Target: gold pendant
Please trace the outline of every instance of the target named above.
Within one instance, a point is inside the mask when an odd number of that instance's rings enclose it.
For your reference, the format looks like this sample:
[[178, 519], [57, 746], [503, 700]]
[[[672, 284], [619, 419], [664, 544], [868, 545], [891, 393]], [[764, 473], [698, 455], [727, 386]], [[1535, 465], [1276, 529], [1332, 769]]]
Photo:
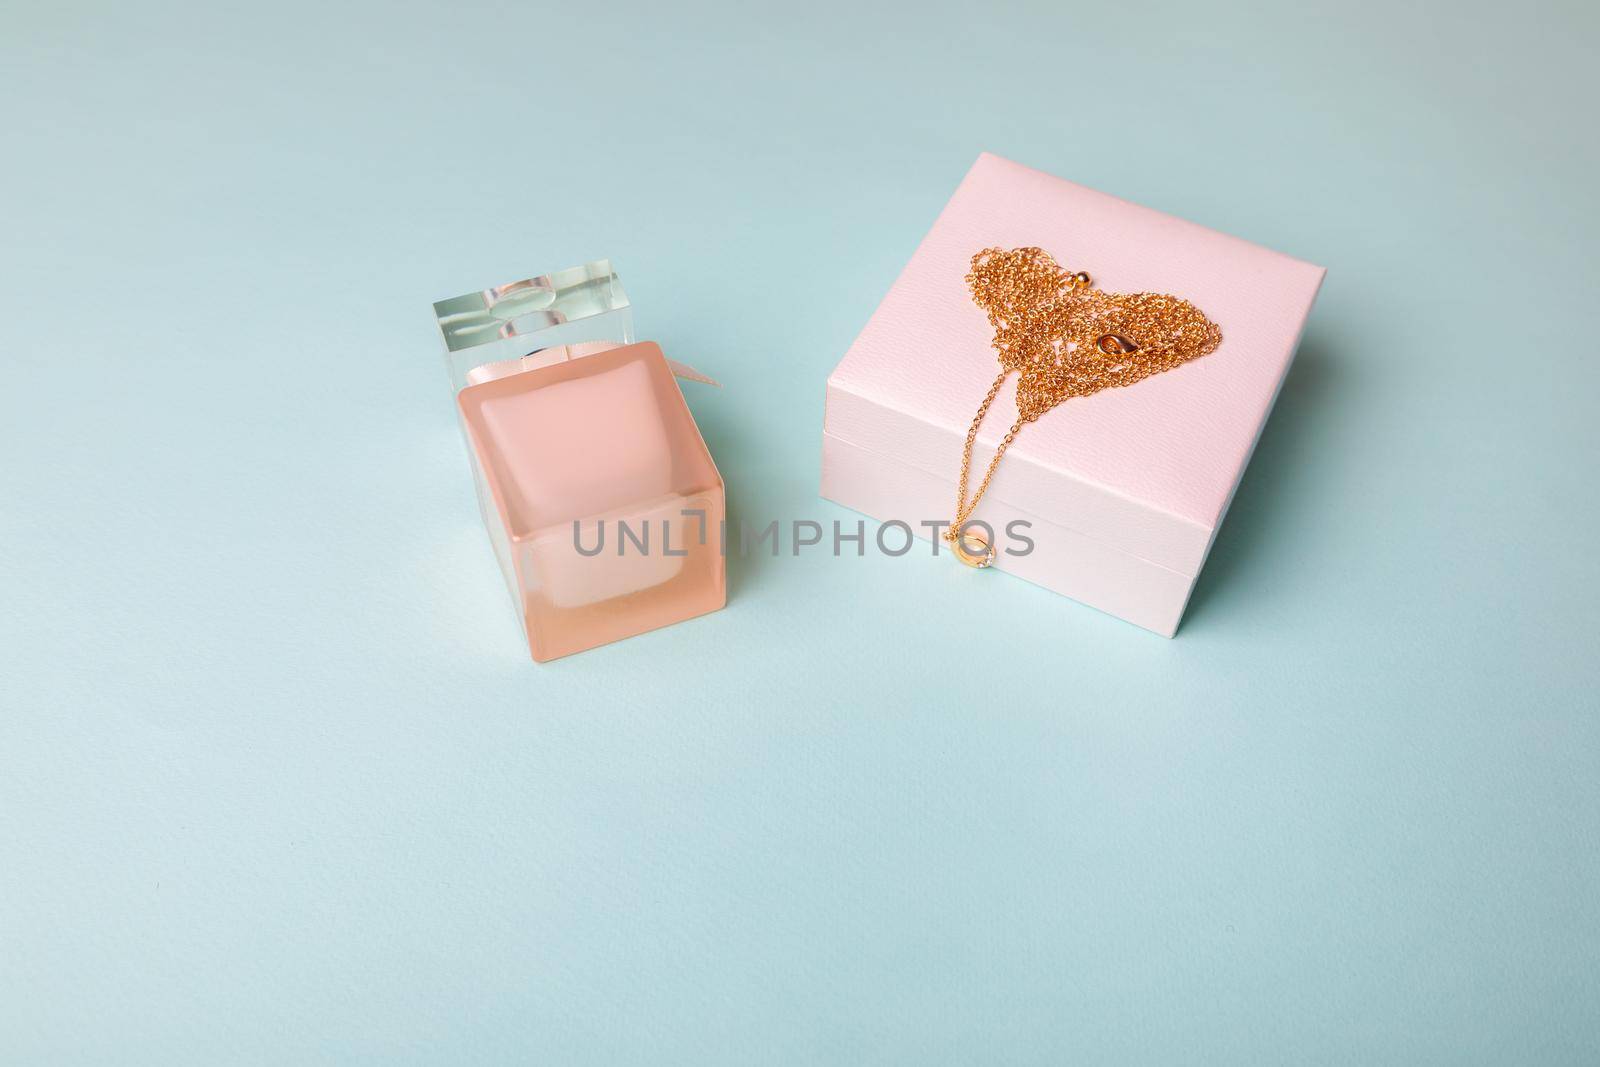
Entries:
[[995, 549], [981, 533], [970, 530], [951, 538], [952, 550], [958, 560], [969, 567], [976, 569], [987, 569], [993, 564], [995, 557]]

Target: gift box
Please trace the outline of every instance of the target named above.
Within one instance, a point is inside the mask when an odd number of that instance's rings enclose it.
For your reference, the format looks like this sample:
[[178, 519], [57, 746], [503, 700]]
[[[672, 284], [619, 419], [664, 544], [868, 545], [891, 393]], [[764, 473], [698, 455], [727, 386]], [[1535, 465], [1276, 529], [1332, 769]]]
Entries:
[[[1166, 636], [1172, 636], [1281, 385], [1325, 272], [1319, 267], [985, 153], [977, 160], [872, 317], [828, 379], [823, 446], [822, 495], [879, 520], [900, 522], [938, 546], [934, 524], [952, 519], [967, 430], [999, 369], [991, 323], [966, 286], [974, 255], [987, 248], [1042, 248], [1069, 271], [1086, 271], [1105, 292], [1173, 294], [1191, 302], [1221, 329], [1222, 342], [1206, 355], [1130, 385], [1071, 398], [1021, 428], [975, 514], [1000, 535], [992, 566]], [[974, 488], [1015, 417], [1016, 373], [1005, 380], [976, 439], [970, 460]]]

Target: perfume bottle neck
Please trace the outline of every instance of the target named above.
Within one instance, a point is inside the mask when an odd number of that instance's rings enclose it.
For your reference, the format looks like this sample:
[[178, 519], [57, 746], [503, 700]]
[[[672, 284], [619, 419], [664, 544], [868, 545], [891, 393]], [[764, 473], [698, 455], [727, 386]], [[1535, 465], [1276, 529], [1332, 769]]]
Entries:
[[473, 368], [467, 374], [467, 384], [479, 384], [519, 373], [600, 353], [620, 347], [619, 342], [603, 341], [556, 345], [538, 349], [520, 357], [490, 362]]

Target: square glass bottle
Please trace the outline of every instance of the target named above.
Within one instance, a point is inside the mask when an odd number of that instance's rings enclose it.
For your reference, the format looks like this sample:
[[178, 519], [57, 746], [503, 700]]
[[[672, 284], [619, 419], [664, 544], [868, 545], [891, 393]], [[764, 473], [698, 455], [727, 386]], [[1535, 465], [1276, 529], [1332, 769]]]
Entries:
[[[483, 516], [535, 660], [546, 661], [716, 610], [725, 604], [725, 571], [721, 543], [725, 496], [721, 480], [663, 352], [655, 343], [618, 344], [631, 336], [627, 304], [607, 263], [533, 280], [555, 294], [527, 299], [516, 315], [465, 335], [482, 341], [451, 348], [451, 328], [492, 315], [497, 302], [485, 291], [480, 309], [470, 307], [471, 296], [437, 304]], [[542, 330], [530, 313], [552, 320]], [[587, 290], [565, 301], [569, 289]]]

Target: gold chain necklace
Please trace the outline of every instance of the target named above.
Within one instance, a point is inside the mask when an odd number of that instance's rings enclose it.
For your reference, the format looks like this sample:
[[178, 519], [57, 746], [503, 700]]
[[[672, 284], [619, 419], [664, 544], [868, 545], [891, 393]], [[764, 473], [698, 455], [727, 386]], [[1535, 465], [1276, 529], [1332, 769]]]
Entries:
[[[966, 436], [954, 519], [944, 536], [961, 562], [980, 568], [992, 565], [996, 553], [989, 537], [967, 527], [1003, 456], [1022, 428], [1068, 398], [1090, 395], [1106, 388], [1129, 385], [1214, 351], [1221, 342], [1221, 330], [1192, 303], [1167, 294], [1114, 294], [1095, 289], [1088, 273], [1066, 271], [1038, 247], [1007, 250], [988, 248], [974, 255], [966, 281], [976, 304], [987, 312], [1001, 369], [979, 408]], [[971, 501], [966, 500], [972, 454], [978, 430], [1004, 381], [1014, 370], [1020, 374], [1016, 392], [1017, 418], [999, 445]]]

